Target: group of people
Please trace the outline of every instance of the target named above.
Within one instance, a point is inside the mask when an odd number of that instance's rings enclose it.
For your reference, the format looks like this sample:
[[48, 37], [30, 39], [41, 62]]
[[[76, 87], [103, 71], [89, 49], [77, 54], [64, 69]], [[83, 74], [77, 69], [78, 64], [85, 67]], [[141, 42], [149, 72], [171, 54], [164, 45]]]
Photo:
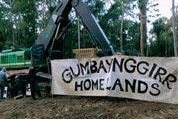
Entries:
[[[29, 72], [27, 76], [28, 78], [28, 82], [30, 83], [31, 95], [32, 99], [36, 100], [37, 99], [41, 99], [41, 95], [40, 90], [38, 85], [38, 81], [36, 75], [36, 69], [32, 67], [30, 67], [29, 70]], [[4, 66], [0, 71], [0, 95], [1, 93], [0, 98], [0, 100], [4, 99], [4, 92], [5, 86], [9, 85], [8, 84], [7, 82], [6, 69]], [[16, 83], [18, 86], [18, 87], [23, 88], [22, 91], [23, 96], [27, 95], [26, 94], [26, 85], [25, 85], [21, 82], [20, 81], [22, 80], [19, 80], [19, 83], [17, 80]], [[22, 84], [21, 86], [18, 84]]]

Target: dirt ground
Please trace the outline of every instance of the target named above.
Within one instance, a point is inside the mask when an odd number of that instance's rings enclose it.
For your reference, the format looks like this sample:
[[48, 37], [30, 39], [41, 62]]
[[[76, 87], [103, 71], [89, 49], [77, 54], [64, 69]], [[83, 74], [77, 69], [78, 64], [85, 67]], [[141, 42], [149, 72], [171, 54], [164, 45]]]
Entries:
[[101, 97], [84, 97], [64, 96], [57, 96], [53, 97], [44, 97], [40, 100], [32, 100], [31, 97], [27, 97], [15, 100], [12, 98], [6, 99], [0, 102], [0, 119], [178, 119], [178, 105], [172, 104], [161, 103], [151, 102], [147, 102], [135, 100], [115, 98]]

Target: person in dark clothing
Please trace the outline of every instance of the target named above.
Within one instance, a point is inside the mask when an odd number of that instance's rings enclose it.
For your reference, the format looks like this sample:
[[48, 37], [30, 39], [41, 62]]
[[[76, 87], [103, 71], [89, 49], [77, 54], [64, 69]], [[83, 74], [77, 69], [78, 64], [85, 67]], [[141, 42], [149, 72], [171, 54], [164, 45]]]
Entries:
[[37, 98], [36, 99], [36, 95], [37, 93], [39, 100], [41, 97], [41, 93], [38, 85], [38, 81], [36, 75], [36, 69], [34, 67], [30, 67], [29, 74], [29, 78], [31, 93], [32, 99], [36, 100]]
[[6, 69], [7, 68], [3, 67], [0, 72], [0, 83], [1, 97], [1, 101], [3, 99], [4, 91], [5, 86], [7, 81], [6, 73]]

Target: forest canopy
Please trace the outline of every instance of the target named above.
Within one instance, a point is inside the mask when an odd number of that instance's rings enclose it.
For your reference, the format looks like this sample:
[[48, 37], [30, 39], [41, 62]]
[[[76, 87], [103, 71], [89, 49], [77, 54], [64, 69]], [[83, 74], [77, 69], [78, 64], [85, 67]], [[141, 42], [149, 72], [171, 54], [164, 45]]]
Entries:
[[[87, 4], [89, 8], [97, 19], [103, 30], [113, 46], [115, 51], [123, 53], [127, 55], [132, 55], [136, 56], [140, 55], [149, 56], [156, 56], [167, 57], [174, 56], [174, 49], [172, 27], [172, 23], [171, 19], [159, 17], [159, 11], [157, 8], [158, 4], [152, 0], [88, 0], [82, 0]], [[35, 41], [40, 33], [47, 25], [51, 15], [60, 0], [0, 0], [0, 50], [12, 48], [18, 48], [25, 47], [29, 48], [34, 45]], [[71, 50], [78, 47], [77, 35], [79, 31], [77, 18], [72, 12], [71, 17], [73, 21], [71, 26], [67, 33], [67, 37], [66, 44], [65, 48], [70, 51], [66, 51], [69, 56], [71, 55]], [[84, 29], [81, 22], [80, 27], [80, 44], [82, 48], [89, 47], [93, 47], [90, 37], [86, 29]], [[147, 28], [147, 23], [153, 26], [149, 32]], [[153, 17], [157, 19], [155, 22], [149, 22]], [[139, 10], [139, 13], [134, 11]], [[153, 14], [147, 14], [151, 12]]]

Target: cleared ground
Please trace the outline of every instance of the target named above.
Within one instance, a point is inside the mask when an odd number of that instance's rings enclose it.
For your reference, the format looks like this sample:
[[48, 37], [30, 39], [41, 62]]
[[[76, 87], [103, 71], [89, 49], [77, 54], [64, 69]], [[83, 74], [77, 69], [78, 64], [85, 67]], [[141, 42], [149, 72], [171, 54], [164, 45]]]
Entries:
[[96, 97], [83, 97], [63, 96], [59, 96], [55, 97], [44, 97], [40, 100], [33, 100], [29, 97], [24, 98], [15, 100], [11, 98], [10, 99], [6, 99], [0, 102], [0, 119], [178, 119], [178, 105], [169, 104], [163, 103], [148, 102], [133, 100], [116, 98]]

